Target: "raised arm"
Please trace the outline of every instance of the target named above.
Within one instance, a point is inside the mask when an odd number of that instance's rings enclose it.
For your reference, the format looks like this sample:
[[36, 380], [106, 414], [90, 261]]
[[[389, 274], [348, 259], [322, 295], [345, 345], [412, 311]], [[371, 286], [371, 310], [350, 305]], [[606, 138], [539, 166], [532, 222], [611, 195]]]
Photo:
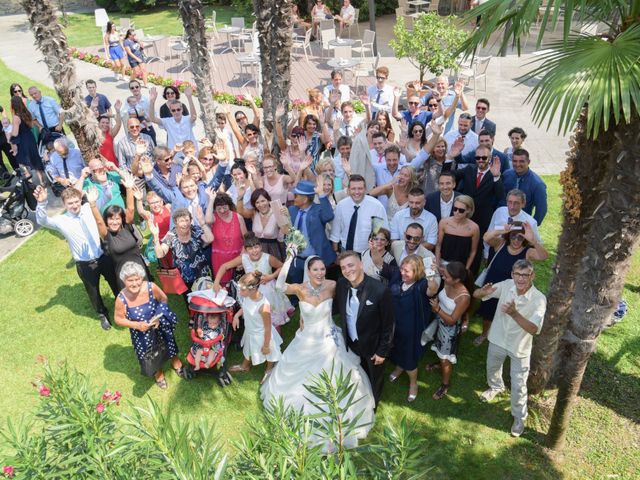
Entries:
[[98, 189], [93, 185], [89, 187], [86, 193], [86, 196], [98, 228], [98, 232], [101, 239], [105, 238], [108, 232], [106, 225], [98, 208], [96, 203], [99, 195]]
[[121, 174], [121, 183], [126, 188], [126, 193], [125, 224], [132, 224], [134, 220], [135, 206], [134, 194], [133, 189], [135, 186], [135, 180], [132, 174], [128, 172], [123, 171]]
[[148, 114], [150, 121], [159, 125], [159, 126], [163, 126], [163, 122], [160, 118], [156, 116], [155, 109], [155, 104], [158, 95], [156, 87], [152, 87], [149, 92], [150, 106]]
[[122, 120], [120, 115], [119, 112], [122, 104], [120, 100], [117, 100], [114, 105], [114, 106], [116, 113], [114, 116], [115, 122], [113, 128], [112, 126], [110, 130], [110, 134], [114, 139], [120, 130], [122, 125]]
[[398, 109], [399, 99], [401, 95], [401, 89], [398, 87], [394, 87], [394, 99], [392, 107], [392, 111], [391, 113], [394, 118], [400, 122], [403, 118], [401, 114]]
[[193, 91], [192, 87], [187, 87], [184, 92], [188, 102], [191, 123], [194, 124], [198, 118], [197, 115], [196, 109], [193, 100]]
[[[161, 243], [161, 239], [159, 237], [159, 227], [153, 222], [151, 221], [147, 223], [152, 234], [154, 250], [157, 258], [161, 258], [165, 257], [169, 250], [169, 246], [167, 244]], [[170, 232], [167, 233], [167, 237], [174, 234]]]
[[228, 106], [223, 106], [223, 111], [227, 119], [227, 122], [231, 128], [241, 149], [246, 143], [246, 139], [244, 136], [237, 123]]

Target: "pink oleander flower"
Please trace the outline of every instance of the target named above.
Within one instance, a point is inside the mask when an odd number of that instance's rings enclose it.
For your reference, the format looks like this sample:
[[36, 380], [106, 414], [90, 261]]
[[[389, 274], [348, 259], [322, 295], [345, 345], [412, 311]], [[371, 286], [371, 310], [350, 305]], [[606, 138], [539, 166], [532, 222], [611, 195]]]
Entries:
[[116, 403], [119, 407], [120, 401], [120, 400], [122, 396], [121, 392], [117, 391], [114, 391], [110, 398], [110, 401]]
[[105, 390], [102, 397], [102, 401], [104, 401], [111, 398], [112, 392], [108, 391], [110, 390]]
[[50, 389], [48, 389], [44, 384], [39, 386], [39, 392], [40, 396], [47, 397], [49, 397], [51, 392], [50, 393]]
[[14, 467], [9, 465], [7, 465], [3, 467], [3, 472], [6, 477], [11, 478], [14, 476]]
[[96, 411], [99, 413], [103, 413], [105, 409], [105, 405], [102, 403], [98, 403], [96, 406]]

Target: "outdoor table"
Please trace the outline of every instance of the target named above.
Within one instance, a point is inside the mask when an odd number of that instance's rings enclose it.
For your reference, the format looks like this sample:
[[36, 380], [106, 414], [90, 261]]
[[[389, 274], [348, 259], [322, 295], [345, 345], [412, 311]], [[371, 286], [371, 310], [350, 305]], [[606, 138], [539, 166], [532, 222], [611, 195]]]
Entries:
[[336, 47], [345, 46], [353, 46], [356, 42], [356, 40], [348, 38], [346, 39], [338, 38], [336, 39], [328, 41], [328, 45]]
[[224, 49], [221, 53], [225, 53], [229, 51], [235, 51], [233, 48], [231, 41], [231, 37], [229, 36], [232, 34], [239, 33], [243, 30], [239, 27], [229, 26], [225, 26], [217, 31], [220, 33], [222, 33], [226, 34], [228, 43], [228, 47]]
[[420, 11], [423, 7], [430, 5], [430, 1], [424, 0], [410, 0], [406, 3], [413, 6], [416, 10], [416, 13]]
[[[179, 59], [180, 58], [181, 58], [185, 52], [186, 53], [189, 49], [189, 47], [185, 44], [181, 42], [171, 45], [171, 49], [177, 53]], [[188, 59], [183, 59], [184, 63], [184, 67], [180, 70], [180, 73], [182, 73], [190, 68], [190, 63]]]
[[145, 45], [145, 50], [148, 50], [147, 45], [150, 45], [150, 48], [153, 48], [155, 55], [147, 57], [146, 63], [150, 63], [154, 60], [159, 60], [165, 63], [165, 60], [159, 56], [158, 48], [157, 43], [166, 38], [166, 36], [160, 35], [147, 35], [140, 39]]
[[[251, 54], [239, 56], [238, 55], [237, 59], [240, 64], [241, 72], [246, 69], [247, 76], [249, 77], [247, 81], [242, 85], [242, 89], [250, 83], [255, 80], [256, 86], [259, 88], [260, 83], [258, 75], [256, 75], [256, 69], [260, 64], [260, 59], [258, 56]], [[251, 69], [252, 74], [249, 73], [249, 69]]]
[[334, 69], [337, 69], [341, 71], [342, 74], [345, 69], [351, 69], [363, 62], [361, 58], [351, 58], [347, 59], [341, 58], [335, 58], [328, 61], [327, 64]]

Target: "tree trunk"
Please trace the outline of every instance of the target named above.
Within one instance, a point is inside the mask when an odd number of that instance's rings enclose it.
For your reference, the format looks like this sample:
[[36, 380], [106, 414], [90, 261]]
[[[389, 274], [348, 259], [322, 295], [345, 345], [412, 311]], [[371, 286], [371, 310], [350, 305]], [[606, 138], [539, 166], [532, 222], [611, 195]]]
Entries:
[[86, 105], [81, 92], [81, 84], [77, 83], [75, 68], [69, 49], [66, 37], [62, 30], [50, 0], [22, 0], [22, 5], [27, 15], [35, 40], [35, 44], [42, 53], [59, 98], [61, 106], [64, 112], [65, 122], [72, 132], [85, 160], [89, 160], [100, 156], [99, 148], [104, 138], [102, 133], [99, 129], [96, 117]]
[[[368, 0], [369, 16], [369, 29], [376, 33], [376, 9], [375, 0]], [[378, 54], [377, 45], [377, 34], [374, 38], [373, 47], [373, 52], [374, 56]]]
[[575, 280], [580, 262], [583, 257], [587, 244], [586, 238], [593, 221], [593, 214], [600, 200], [598, 194], [603, 189], [603, 175], [593, 175], [603, 169], [602, 158], [606, 157], [612, 145], [611, 141], [603, 142], [603, 136], [596, 142], [587, 138], [585, 131], [586, 121], [586, 110], [582, 111], [570, 143], [571, 149], [568, 155], [566, 168], [561, 175], [561, 183], [563, 187], [563, 219], [562, 232], [559, 240], [553, 278], [548, 293], [546, 314], [540, 335], [534, 338], [528, 387], [530, 394], [539, 394], [544, 390], [553, 372], [553, 360], [560, 338], [564, 333], [570, 318], [571, 304], [575, 287]]
[[215, 129], [216, 125], [215, 118], [215, 103], [213, 99], [213, 89], [212, 64], [207, 42], [204, 18], [202, 14], [202, 0], [179, 0], [178, 7], [184, 27], [189, 48], [191, 63], [191, 69], [198, 94], [197, 98], [201, 107], [201, 115], [206, 135], [213, 144], [216, 138]]
[[608, 154], [598, 157], [605, 168], [594, 170], [593, 174], [604, 177], [598, 192], [602, 202], [594, 214], [591, 228], [586, 239], [587, 247], [579, 267], [569, 326], [560, 341], [556, 362], [563, 367], [558, 376], [558, 394], [547, 439], [549, 447], [558, 451], [563, 448], [571, 411], [580, 387], [588, 360], [595, 349], [597, 338], [617, 307], [634, 251], [640, 238], [640, 118], [635, 114], [630, 125], [621, 123], [600, 136], [597, 141]]
[[262, 80], [262, 106], [265, 126], [269, 132], [274, 132], [274, 119], [277, 106], [288, 106], [291, 77], [290, 69], [291, 65], [292, 29], [291, 13], [292, 7], [292, 0], [254, 0], [254, 10], [256, 14], [256, 27], [259, 34]]

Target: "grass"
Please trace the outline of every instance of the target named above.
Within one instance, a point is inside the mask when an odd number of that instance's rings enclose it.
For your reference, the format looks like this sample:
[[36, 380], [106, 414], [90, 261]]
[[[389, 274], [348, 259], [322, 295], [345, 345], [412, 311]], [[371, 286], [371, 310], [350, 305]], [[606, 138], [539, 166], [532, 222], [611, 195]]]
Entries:
[[[472, 322], [470, 332], [463, 336], [449, 396], [437, 403], [429, 397], [440, 383], [439, 375], [420, 372], [420, 388], [418, 400], [410, 406], [406, 401], [408, 386], [406, 378], [385, 387], [375, 429], [379, 432], [384, 419], [408, 416], [428, 442], [424, 455], [425, 469], [432, 466], [431, 478], [494, 479], [633, 479], [640, 469], [639, 423], [640, 413], [640, 256], [636, 254], [623, 296], [630, 306], [628, 316], [616, 327], [604, 331], [587, 369], [581, 394], [574, 411], [566, 450], [561, 458], [551, 458], [542, 446], [554, 397], [550, 394], [543, 398], [533, 399], [528, 428], [519, 440], [508, 435], [510, 424], [509, 402], [506, 396], [492, 405], [481, 404], [476, 397], [485, 387], [486, 345], [476, 349], [470, 342], [481, 331], [478, 322]], [[0, 265], [0, 336], [3, 340], [0, 406], [1, 417], [16, 418], [29, 413], [38, 401], [30, 381], [41, 372], [34, 358], [41, 353], [53, 362], [68, 361], [89, 376], [96, 385], [122, 391], [126, 401], [139, 405], [147, 394], [180, 416], [195, 422], [203, 416], [215, 419], [216, 429], [227, 442], [238, 439], [247, 419], [258, 415], [262, 408], [258, 396], [258, 383], [264, 368], [255, 368], [250, 374], [238, 375], [230, 387], [222, 390], [211, 378], [200, 378], [190, 382], [180, 381], [173, 372], [168, 374], [169, 389], [164, 392], [154, 387], [152, 380], [141, 377], [128, 332], [121, 329], [101, 330], [78, 278], [66, 243], [60, 235], [42, 229]], [[552, 258], [537, 268], [536, 285], [545, 292], [551, 277], [550, 271], [560, 230], [560, 189], [557, 176], [546, 176], [545, 180], [549, 189], [550, 209], [541, 232]], [[9, 83], [16, 81], [26, 88], [35, 82], [8, 69], [0, 62], [0, 100], [6, 105]], [[181, 298], [171, 297], [171, 304], [180, 317], [176, 337], [184, 355], [189, 345], [186, 313]], [[284, 328], [286, 346], [298, 327], [292, 322]], [[229, 363], [238, 363], [242, 354], [232, 350]], [[422, 363], [431, 362], [435, 356], [429, 351]], [[113, 312], [113, 296], [107, 294], [107, 304]], [[45, 94], [52, 95], [52, 91], [40, 85]]]
[[[139, 14], [113, 13], [109, 13], [109, 19], [119, 27], [121, 17], [129, 18], [135, 23], [135, 28], [144, 30], [145, 34], [172, 36], [179, 36], [183, 34], [183, 26], [177, 7], [148, 9]], [[68, 39], [69, 45], [78, 48], [99, 45], [103, 44], [101, 29], [95, 26], [95, 18], [93, 13], [76, 13], [68, 15], [68, 24], [64, 29]], [[232, 7], [219, 5], [208, 5], [203, 8], [203, 15], [209, 20], [214, 9], [217, 15], [216, 22], [219, 28], [226, 24], [231, 24], [231, 17], [239, 16]]]

